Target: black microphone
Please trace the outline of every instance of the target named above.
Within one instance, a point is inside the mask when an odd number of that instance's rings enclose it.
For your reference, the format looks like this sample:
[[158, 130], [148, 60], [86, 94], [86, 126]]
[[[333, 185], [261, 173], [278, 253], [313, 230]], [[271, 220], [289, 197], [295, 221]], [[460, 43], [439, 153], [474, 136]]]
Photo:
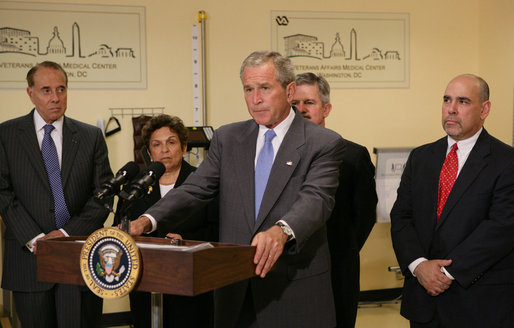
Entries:
[[138, 164], [133, 161], [126, 164], [117, 172], [115, 176], [108, 181], [104, 182], [101, 186], [101, 191], [97, 192], [94, 198], [97, 202], [104, 203], [104, 199], [107, 199], [112, 196], [117, 195], [120, 191], [120, 187], [124, 184], [133, 179], [138, 174], [140, 170]]
[[148, 188], [157, 180], [163, 175], [166, 169], [164, 165], [160, 162], [152, 162], [146, 169], [142, 171], [139, 177], [135, 180], [131, 182], [128, 188], [124, 188], [119, 194], [119, 197], [124, 199], [130, 202], [142, 197], [146, 193], [148, 192]]

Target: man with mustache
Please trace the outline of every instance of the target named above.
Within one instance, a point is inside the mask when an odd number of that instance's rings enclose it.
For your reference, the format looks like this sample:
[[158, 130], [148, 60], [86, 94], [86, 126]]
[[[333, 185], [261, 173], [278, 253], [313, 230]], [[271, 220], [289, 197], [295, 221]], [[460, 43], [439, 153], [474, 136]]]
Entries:
[[414, 149], [409, 156], [398, 191], [398, 196], [391, 212], [393, 246], [405, 279], [401, 312], [411, 323], [411, 327], [514, 327], [514, 149], [488, 134], [483, 125], [490, 112], [489, 87], [483, 79], [474, 75], [466, 74], [458, 76], [449, 82], [443, 97], [442, 114], [442, 124], [447, 136], [435, 142]]

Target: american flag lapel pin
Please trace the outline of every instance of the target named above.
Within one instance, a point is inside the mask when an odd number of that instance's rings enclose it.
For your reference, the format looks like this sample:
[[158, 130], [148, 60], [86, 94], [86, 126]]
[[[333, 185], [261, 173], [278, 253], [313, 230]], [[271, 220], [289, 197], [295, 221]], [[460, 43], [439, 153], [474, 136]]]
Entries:
[[292, 166], [293, 162], [292, 161], [288, 161], [287, 160], [286, 165], [291, 166]]

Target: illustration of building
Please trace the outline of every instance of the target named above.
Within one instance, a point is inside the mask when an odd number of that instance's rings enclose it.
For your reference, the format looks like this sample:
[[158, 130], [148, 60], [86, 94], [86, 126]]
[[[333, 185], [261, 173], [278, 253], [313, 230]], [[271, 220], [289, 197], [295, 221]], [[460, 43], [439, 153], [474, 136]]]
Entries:
[[386, 51], [384, 55], [384, 59], [389, 60], [400, 60], [400, 56], [398, 52], [399, 51]]
[[53, 36], [48, 43], [47, 52], [46, 54], [50, 55], [51, 53], [52, 55], [59, 54], [66, 55], [66, 49], [63, 42], [60, 38], [58, 30], [58, 29], [55, 25], [54, 29]]
[[13, 52], [31, 55], [34, 56], [38, 55], [39, 41], [37, 37], [32, 37], [29, 31], [13, 28], [8, 27], [0, 28], [0, 53], [5, 52]]
[[134, 52], [132, 48], [118, 48], [115, 52], [117, 58], [135, 58]]
[[101, 44], [97, 50], [89, 55], [88, 57], [97, 56], [104, 58], [111, 58], [114, 56], [110, 46], [109, 48], [109, 46], [105, 44]]
[[331, 48], [330, 55], [330, 57], [345, 57], [345, 52], [342, 42], [341, 44], [339, 33], [336, 33], [336, 36], [335, 41]]
[[354, 28], [353, 30], [353, 27], [350, 33], [350, 54], [348, 58], [346, 59], [353, 60], [360, 60], [357, 54], [357, 34]]
[[383, 56], [381, 50], [377, 48], [373, 48], [370, 54], [364, 57], [363, 58], [363, 59], [367, 59], [369, 58], [373, 60], [382, 60], [383, 58]]
[[328, 59], [332, 58], [341, 60], [351, 61], [372, 60], [376, 61], [383, 60], [393, 60], [397, 61], [401, 60], [399, 52], [395, 50], [386, 51], [383, 55], [383, 51], [376, 47], [372, 48], [371, 52], [367, 55], [361, 58], [358, 57], [357, 36], [357, 32], [353, 27], [350, 32], [349, 53], [347, 54], [339, 33], [336, 33], [334, 41], [330, 49], [330, 53], [326, 57], [324, 54], [324, 42], [318, 41], [318, 38], [314, 36], [302, 34], [297, 34], [286, 36], [284, 37], [285, 53], [286, 57], [309, 57], [319, 59]]
[[301, 34], [297, 34], [284, 37], [286, 53], [287, 58], [288, 57], [305, 56], [319, 58], [319, 59], [323, 58], [324, 52], [324, 43], [317, 41], [317, 37]]
[[81, 49], [80, 32], [80, 28], [79, 26], [75, 21], [72, 27], [72, 53], [67, 57], [73, 57], [77, 56], [81, 58], [85, 58], [82, 56]]

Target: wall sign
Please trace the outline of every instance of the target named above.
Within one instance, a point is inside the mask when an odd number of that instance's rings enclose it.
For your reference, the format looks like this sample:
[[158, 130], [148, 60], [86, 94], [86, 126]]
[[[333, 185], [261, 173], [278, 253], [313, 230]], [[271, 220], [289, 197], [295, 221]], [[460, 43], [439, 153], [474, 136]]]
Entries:
[[271, 11], [272, 49], [290, 58], [295, 66], [296, 73], [311, 72], [324, 76], [333, 88], [400, 88], [409, 87], [409, 15], [404, 13], [359, 13], [325, 12]]
[[0, 88], [26, 88], [25, 76], [29, 69], [37, 63], [47, 60], [58, 62], [67, 72], [71, 88], [147, 88], [146, 65], [145, 7], [42, 3], [12, 2], [1, 2], [0, 7]]

